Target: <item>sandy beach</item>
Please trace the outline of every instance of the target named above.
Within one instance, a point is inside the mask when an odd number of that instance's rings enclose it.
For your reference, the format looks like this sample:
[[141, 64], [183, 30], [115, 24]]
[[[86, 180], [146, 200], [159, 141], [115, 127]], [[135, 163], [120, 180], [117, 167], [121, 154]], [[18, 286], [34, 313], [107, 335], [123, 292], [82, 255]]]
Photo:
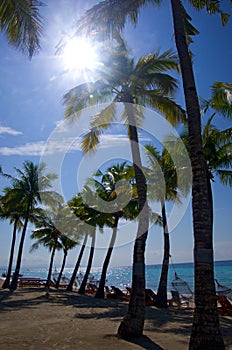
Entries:
[[[171, 307], [165, 310], [154, 307], [146, 307], [146, 318], [144, 332], [144, 337], [129, 342], [119, 339], [115, 336], [120, 322], [127, 308], [127, 303], [108, 299], [102, 300], [96, 299], [91, 296], [81, 296], [76, 293], [67, 293], [63, 291], [51, 290], [47, 298], [44, 288], [40, 287], [19, 289], [13, 292], [6, 290], [0, 289], [0, 305], [1, 319], [0, 326], [1, 350], [18, 349], [34, 350], [41, 349], [48, 349], [67, 350], [71, 349], [96, 350], [104, 350], [108, 349], [115, 350], [145, 349], [166, 350], [187, 350], [191, 329], [193, 309]], [[232, 321], [231, 317], [220, 316], [223, 335], [227, 350], [232, 350]]]

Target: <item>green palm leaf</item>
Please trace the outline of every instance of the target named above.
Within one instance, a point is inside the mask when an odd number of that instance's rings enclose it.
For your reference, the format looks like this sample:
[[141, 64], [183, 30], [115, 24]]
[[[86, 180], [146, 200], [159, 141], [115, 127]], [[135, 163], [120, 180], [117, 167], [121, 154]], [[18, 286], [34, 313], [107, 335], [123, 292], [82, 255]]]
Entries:
[[0, 28], [3, 32], [7, 38], [9, 43], [10, 44], [20, 49], [24, 53], [28, 54], [30, 58], [36, 53], [40, 50], [40, 39], [42, 35], [42, 30], [43, 25], [42, 18], [39, 13], [39, 7], [43, 6], [43, 3], [41, 1], [33, 0], [29, 1], [25, 0], [1, 0], [0, 7]]

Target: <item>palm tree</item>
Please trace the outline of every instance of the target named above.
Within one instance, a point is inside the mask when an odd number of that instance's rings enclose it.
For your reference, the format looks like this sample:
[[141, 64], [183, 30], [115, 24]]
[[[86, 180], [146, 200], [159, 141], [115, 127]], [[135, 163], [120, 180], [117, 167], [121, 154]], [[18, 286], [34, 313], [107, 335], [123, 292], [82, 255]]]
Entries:
[[225, 118], [231, 119], [232, 113], [232, 103], [231, 105], [232, 97], [232, 85], [228, 83], [220, 82], [214, 82], [211, 88], [211, 98], [208, 100], [202, 100], [202, 112], [205, 114], [210, 108], [221, 115]]
[[[80, 233], [82, 235], [84, 235], [84, 239], [75, 266], [70, 280], [68, 286], [66, 290], [68, 291], [72, 291], [73, 287], [80, 264], [83, 256], [87, 241], [89, 233], [88, 231], [84, 232], [84, 227], [86, 226], [83, 226]], [[70, 200], [68, 204], [74, 214], [82, 221], [85, 216], [85, 208], [82, 197], [81, 193], [78, 193], [75, 197]]]
[[[180, 194], [185, 195], [188, 193], [191, 187], [191, 179], [187, 173], [185, 167], [178, 168], [178, 176], [177, 173], [177, 166], [171, 156], [170, 150], [173, 148], [180, 157], [184, 156], [182, 146], [179, 147], [177, 143], [167, 139], [164, 143], [164, 147], [161, 154], [154, 146], [150, 144], [145, 146], [145, 150], [149, 167], [147, 170], [147, 177], [149, 185], [149, 192], [148, 196], [152, 200], [160, 202], [161, 206], [163, 234], [164, 240], [164, 251], [161, 274], [155, 303], [157, 307], [167, 308], [167, 286], [169, 265], [170, 249], [170, 243], [168, 223], [167, 219], [166, 202], [171, 201], [175, 201], [177, 204], [180, 203]], [[161, 169], [164, 180], [164, 186], [160, 185], [160, 180], [159, 169]]]
[[4, 194], [1, 198], [1, 204], [0, 209], [1, 213], [0, 215], [1, 219], [9, 219], [11, 224], [13, 224], [13, 231], [11, 245], [10, 253], [6, 278], [2, 286], [5, 289], [10, 287], [10, 281], [12, 272], [12, 268], [13, 262], [16, 237], [17, 230], [19, 231], [22, 227], [23, 225], [21, 220], [22, 210], [18, 211], [17, 210], [15, 203], [9, 203], [8, 198], [9, 200], [11, 188], [5, 188], [4, 190]]
[[68, 249], [71, 249], [78, 243], [79, 239], [78, 229], [79, 223], [78, 219], [70, 213], [69, 207], [61, 204], [62, 203], [57, 203], [57, 208], [54, 207], [50, 209], [48, 207], [36, 218], [35, 223], [36, 228], [33, 232], [31, 236], [32, 239], [36, 238], [37, 242], [32, 245], [32, 250], [37, 249], [41, 243], [43, 246], [48, 247], [51, 252], [51, 256], [48, 273], [47, 280], [47, 286], [48, 288], [51, 280], [53, 264], [55, 253], [55, 251], [63, 249], [64, 253], [64, 257], [60, 275], [58, 280], [57, 287], [58, 288], [60, 280], [66, 260]]
[[[96, 175], [101, 177], [101, 183], [95, 180], [95, 184], [98, 195], [105, 201], [111, 201], [116, 199], [119, 199], [120, 195], [125, 195], [126, 192], [131, 196], [132, 189], [130, 185], [130, 175], [128, 171], [128, 166], [126, 162], [120, 164], [116, 164], [106, 169], [103, 174], [99, 169], [96, 174]], [[120, 218], [129, 219], [135, 218], [138, 214], [138, 202], [136, 198], [132, 198], [123, 209], [117, 205], [115, 205], [115, 210], [112, 214], [113, 223], [109, 219], [107, 223], [112, 229], [112, 234], [109, 246], [105, 258], [102, 269], [101, 274], [99, 285], [97, 291], [95, 295], [96, 298], [104, 298], [105, 294], [104, 292], [106, 280], [106, 276], [111, 257], [116, 239], [117, 235], [118, 225]], [[120, 180], [122, 184], [118, 185]], [[123, 179], [126, 182], [122, 182]]]
[[41, 204], [41, 196], [44, 195], [44, 200], [50, 200], [55, 193], [47, 190], [47, 188], [51, 187], [51, 180], [55, 179], [57, 176], [53, 174], [48, 174], [44, 175], [43, 173], [45, 169], [45, 164], [41, 164], [38, 166], [29, 161], [25, 161], [23, 164], [23, 171], [15, 167], [16, 173], [20, 176], [18, 177], [8, 176], [12, 183], [11, 195], [17, 204], [17, 205], [22, 207], [24, 211], [24, 222], [19, 246], [17, 259], [15, 271], [11, 284], [10, 288], [13, 290], [17, 288], [18, 280], [21, 264], [24, 243], [28, 222], [30, 220], [30, 216], [32, 212], [39, 202]]
[[141, 112], [137, 108], [135, 103], [155, 108], [164, 115], [170, 121], [176, 123], [184, 119], [185, 114], [182, 108], [175, 103], [171, 97], [177, 86], [177, 81], [165, 72], [172, 70], [178, 71], [178, 62], [175, 55], [171, 50], [167, 51], [162, 54], [156, 53], [141, 57], [136, 64], [133, 59], [129, 58], [127, 49], [122, 39], [114, 33], [118, 44], [114, 52], [109, 56], [107, 68], [100, 72], [101, 79], [93, 83], [86, 83], [72, 89], [64, 97], [64, 102], [66, 106], [66, 118], [79, 117], [81, 110], [84, 106], [96, 104], [98, 102], [110, 100], [110, 102], [115, 94], [113, 102], [92, 119], [90, 132], [86, 134], [82, 144], [82, 149], [85, 152], [95, 149], [99, 141], [100, 134], [109, 126], [111, 121], [115, 116], [115, 106], [114, 102], [121, 102], [124, 106], [123, 117], [127, 116], [128, 137], [129, 137], [135, 175], [138, 196], [139, 210], [139, 214], [138, 227], [134, 249], [134, 259], [132, 273], [132, 291], [129, 306], [129, 310], [123, 320], [118, 332], [123, 337], [142, 334], [144, 322], [145, 304], [145, 270], [144, 255], [149, 223], [149, 215], [146, 190], [146, 181], [143, 172], [138, 142], [137, 121], [135, 116], [141, 116]]
[[[53, 264], [56, 250], [62, 250], [62, 244], [60, 240], [61, 233], [57, 227], [59, 227], [56, 221], [58, 217], [52, 213], [48, 216], [45, 212], [43, 216], [42, 214], [37, 220], [35, 224], [36, 228], [32, 233], [29, 238], [38, 240], [32, 244], [31, 251], [38, 249], [40, 245], [48, 248], [51, 253], [49, 267], [48, 271], [46, 287], [49, 288], [51, 280], [52, 274]], [[50, 218], [53, 216], [53, 219]]]
[[[211, 123], [217, 114], [221, 115], [226, 118], [231, 118], [232, 114], [231, 96], [232, 90], [232, 85], [227, 83], [219, 82], [214, 82], [211, 88], [212, 95], [210, 99], [208, 100], [201, 99], [201, 110], [203, 117], [208, 112], [213, 110], [212, 114], [208, 119], [202, 131], [202, 138], [203, 150], [206, 161], [207, 171], [207, 178], [212, 210], [213, 210], [213, 201], [211, 183], [214, 182], [215, 174], [219, 179], [222, 184], [231, 186], [232, 182], [231, 177], [231, 169], [230, 171], [231, 163], [231, 128], [220, 130]], [[188, 148], [188, 133], [185, 131], [182, 136], [183, 140]], [[213, 211], [212, 212], [212, 225], [213, 223]]]
[[93, 258], [95, 249], [96, 233], [96, 225], [94, 228], [94, 225], [91, 231], [90, 229], [89, 235], [91, 238], [91, 244], [88, 261], [85, 273], [81, 283], [80, 287], [78, 291], [78, 294], [85, 295], [86, 287], [91, 269], [92, 265]]
[[[170, 200], [174, 201], [177, 197], [177, 175], [173, 161], [168, 151], [164, 147], [161, 156], [154, 146], [150, 145], [146, 145], [145, 148], [147, 151], [147, 156], [149, 167], [151, 174], [149, 177], [153, 186], [151, 186], [153, 192], [150, 194], [154, 200], [160, 201], [162, 214], [162, 220], [164, 243], [164, 251], [162, 267], [161, 273], [155, 304], [158, 307], [167, 308], [167, 286], [169, 265], [170, 249], [170, 245], [169, 232], [167, 220], [166, 209], [165, 201]], [[157, 161], [161, 168], [165, 183], [166, 193], [163, 193], [162, 188], [158, 185], [156, 177], [157, 170]]]
[[84, 236], [84, 239], [79, 253], [78, 258], [75, 265], [73, 272], [68, 285], [66, 291], [72, 291], [74, 283], [75, 283], [76, 276], [83, 256], [87, 241], [88, 237], [88, 236], [87, 232]]
[[60, 240], [62, 245], [63, 252], [64, 254], [61, 268], [56, 282], [56, 288], [59, 288], [60, 280], [61, 280], [64, 269], [66, 263], [67, 255], [69, 250], [74, 248], [77, 244], [77, 242], [73, 240], [72, 240], [67, 236], [63, 234], [60, 236]]
[[0, 6], [0, 29], [5, 35], [10, 45], [12, 45], [17, 48], [24, 53], [26, 53], [30, 58], [36, 53], [40, 50], [40, 39], [42, 34], [42, 30], [43, 24], [42, 18], [39, 13], [39, 7], [43, 6], [43, 2], [36, 0], [19, 0], [15, 1], [9, 0], [2, 0]]
[[[201, 133], [201, 128], [200, 111], [195, 82], [190, 52], [188, 45], [191, 41], [189, 36], [198, 33], [190, 25], [191, 18], [187, 15], [180, 0], [170, 0], [172, 11], [175, 40], [180, 62], [184, 92], [188, 118], [189, 142], [190, 157], [192, 168], [193, 179], [192, 188], [192, 200], [194, 235], [195, 299], [195, 306], [192, 331], [189, 346], [190, 350], [196, 350], [206, 348], [222, 350], [225, 348], [220, 329], [219, 320], [217, 310], [216, 295], [214, 279], [213, 249], [211, 208], [204, 204], [209, 202], [210, 198], [208, 186], [206, 165], [203, 152]], [[79, 22], [77, 29], [77, 34], [82, 29], [88, 32], [93, 28], [108, 36], [112, 36], [115, 30], [120, 31], [124, 28], [127, 18], [135, 24], [137, 23], [139, 10], [144, 5], [149, 4], [160, 5], [161, 0], [145, 0], [125, 1], [105, 0], [89, 9]], [[229, 15], [221, 11], [221, 1], [202, 1], [190, 1], [191, 5], [199, 10], [205, 9], [211, 15], [216, 13], [220, 14], [223, 26], [228, 22]], [[125, 337], [128, 335], [125, 328]]]
[[[102, 233], [102, 229], [105, 224], [106, 219], [106, 215], [96, 210], [90, 206], [88, 206], [84, 204], [84, 209], [81, 220], [82, 219], [85, 223], [88, 223], [89, 236], [91, 237], [91, 244], [88, 261], [85, 273], [81, 283], [81, 285], [78, 291], [78, 294], [80, 294], [84, 295], [85, 293], [86, 287], [91, 269], [95, 248], [96, 234], [97, 226]], [[83, 196], [85, 199], [89, 198], [91, 203], [92, 202], [96, 203], [97, 201], [96, 193], [92, 191], [92, 189], [87, 185], [85, 185], [82, 192]]]

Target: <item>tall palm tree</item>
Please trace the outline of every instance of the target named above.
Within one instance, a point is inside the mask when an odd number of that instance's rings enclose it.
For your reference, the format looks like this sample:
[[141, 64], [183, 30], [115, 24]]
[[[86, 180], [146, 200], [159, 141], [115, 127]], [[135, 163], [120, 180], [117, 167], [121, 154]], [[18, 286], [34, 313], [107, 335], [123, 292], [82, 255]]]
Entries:
[[[170, 249], [170, 243], [168, 223], [167, 217], [166, 202], [173, 201], [177, 204], [180, 204], [180, 194], [186, 196], [191, 187], [191, 179], [187, 173], [185, 167], [181, 167], [178, 169], [171, 156], [170, 151], [173, 147], [176, 153], [181, 157], [184, 155], [182, 146], [179, 147], [177, 143], [167, 139], [164, 143], [164, 147], [161, 153], [151, 144], [145, 145], [145, 150], [147, 158], [147, 162], [149, 167], [147, 170], [147, 177], [149, 185], [149, 192], [148, 196], [152, 200], [160, 202], [164, 243], [162, 267], [155, 304], [158, 307], [167, 307], [167, 286], [169, 265]], [[161, 169], [164, 180], [164, 186], [160, 186], [160, 180], [159, 169]], [[179, 174], [177, 176], [177, 169]]]
[[[222, 184], [232, 186], [232, 173], [231, 169], [232, 161], [231, 145], [232, 139], [232, 128], [221, 130], [215, 127], [212, 123], [214, 117], [214, 113], [208, 120], [203, 130], [202, 138], [203, 140], [203, 147], [206, 160], [207, 167], [207, 171], [209, 184], [215, 181], [215, 176], [217, 176]], [[211, 197], [212, 195], [212, 190], [210, 189]]]
[[[74, 283], [75, 283], [76, 276], [83, 256], [87, 241], [89, 233], [88, 231], [84, 231], [85, 226], [83, 226], [80, 230], [80, 235], [84, 235], [84, 239], [82, 243], [82, 246], [79, 253], [73, 272], [67, 288], [66, 290], [68, 291], [72, 291]], [[86, 214], [85, 211], [85, 207], [83, 201], [83, 199], [81, 193], [78, 193], [77, 195], [68, 202], [68, 204], [72, 211], [80, 220], [84, 219]]]
[[55, 179], [57, 176], [53, 174], [44, 174], [45, 164], [36, 165], [29, 161], [25, 161], [23, 164], [23, 170], [15, 168], [18, 177], [8, 175], [8, 177], [12, 183], [11, 195], [18, 204], [18, 206], [22, 206], [24, 212], [24, 222], [19, 246], [17, 259], [15, 271], [11, 284], [10, 288], [13, 290], [17, 288], [18, 280], [21, 264], [24, 243], [26, 235], [27, 226], [30, 219], [30, 216], [35, 207], [42, 201], [40, 196], [44, 195], [44, 200], [52, 199], [54, 192], [46, 190], [51, 186], [51, 180]]
[[[175, 40], [180, 62], [184, 92], [188, 119], [189, 141], [190, 157], [192, 168], [193, 179], [192, 188], [192, 201], [194, 234], [195, 298], [195, 306], [192, 331], [189, 346], [190, 350], [199, 350], [207, 348], [220, 350], [225, 348], [219, 325], [219, 319], [217, 311], [216, 294], [214, 280], [213, 247], [212, 230], [212, 208], [205, 203], [209, 203], [210, 197], [208, 186], [206, 165], [203, 152], [201, 133], [201, 128], [200, 111], [192, 64], [190, 51], [188, 45], [191, 41], [189, 36], [197, 33], [190, 25], [191, 18], [186, 14], [181, 0], [170, 0], [172, 11]], [[77, 29], [77, 34], [82, 29], [89, 31], [93, 28], [104, 34], [112, 37], [115, 30], [121, 31], [124, 27], [127, 19], [136, 24], [138, 20], [138, 14], [141, 7], [147, 4], [160, 5], [161, 0], [145, 0], [125, 1], [105, 0], [89, 9], [79, 22]], [[199, 10], [205, 9], [211, 15], [216, 13], [220, 14], [223, 26], [227, 23], [229, 16], [221, 10], [221, 1], [203, 1], [190, 1], [191, 5]]]
[[[202, 133], [203, 149], [207, 167], [207, 177], [209, 189], [211, 206], [212, 210], [212, 225], [214, 216], [213, 211], [213, 202], [212, 187], [212, 183], [215, 182], [215, 177], [219, 179], [222, 184], [232, 186], [232, 173], [231, 169], [232, 161], [231, 149], [232, 133], [232, 128], [220, 130], [214, 126], [212, 122], [216, 114], [216, 110], [208, 119], [203, 129]], [[213, 101], [211, 100], [207, 101], [204, 101], [202, 110], [204, 114], [208, 110], [210, 101]], [[187, 144], [186, 140], [188, 139], [188, 133], [184, 132], [182, 137], [185, 141], [186, 145]], [[232, 110], [227, 109], [226, 113], [231, 115]], [[216, 109], [219, 110], [219, 105]]]
[[[120, 164], [115, 164], [106, 169], [103, 174], [99, 169], [95, 175], [102, 177], [100, 182], [95, 180], [95, 184], [98, 195], [105, 201], [111, 201], [119, 198], [119, 196], [127, 193], [131, 196], [132, 189], [130, 185], [130, 175], [127, 170], [128, 170], [127, 161]], [[111, 257], [116, 239], [117, 235], [118, 226], [120, 218], [129, 219], [134, 219], [138, 214], [138, 202], [136, 198], [131, 198], [131, 199], [124, 208], [115, 204], [115, 210], [110, 216], [112, 215], [113, 223], [110, 219], [106, 224], [112, 228], [112, 234], [108, 249], [105, 258], [102, 269], [101, 274], [99, 285], [97, 291], [95, 295], [96, 298], [104, 298], [104, 291], [106, 280], [106, 276]], [[123, 179], [126, 182], [122, 182]], [[121, 181], [120, 186], [119, 181]]]
[[[61, 234], [60, 230], [58, 228], [59, 226], [56, 221], [57, 217], [53, 212], [49, 216], [45, 212], [43, 216], [42, 214], [37, 220], [35, 224], [36, 228], [33, 231], [30, 237], [32, 239], [36, 239], [37, 241], [31, 245], [31, 251], [38, 249], [40, 245], [44, 246], [44, 247], [48, 248], [51, 253], [49, 266], [48, 271], [46, 287], [49, 289], [50, 284], [51, 280], [54, 260], [56, 250], [62, 250], [62, 244], [60, 240]], [[50, 218], [53, 217], [53, 219]]]
[[96, 226], [93, 226], [89, 233], [89, 235], [91, 238], [91, 245], [88, 260], [87, 266], [82, 280], [81, 283], [80, 287], [78, 291], [78, 294], [85, 295], [86, 289], [87, 284], [88, 280], [92, 265], [95, 248], [96, 236]]
[[10, 45], [12, 45], [17, 48], [24, 53], [26, 53], [30, 58], [36, 53], [40, 50], [40, 40], [42, 33], [43, 26], [43, 22], [42, 18], [39, 13], [39, 7], [43, 6], [43, 2], [36, 0], [2, 0], [0, 6], [0, 29], [5, 35]]
[[67, 236], [64, 234], [63, 233], [60, 237], [60, 240], [61, 242], [64, 255], [63, 254], [63, 259], [61, 267], [56, 283], [56, 288], [59, 288], [60, 281], [62, 277], [64, 269], [65, 266], [68, 253], [68, 251], [72, 249], [77, 245], [77, 241], [75, 239], [75, 241], [71, 239]]
[[51, 253], [51, 258], [48, 272], [47, 283], [48, 287], [51, 279], [53, 263], [56, 249], [57, 250], [63, 249], [64, 253], [64, 257], [61, 270], [58, 278], [58, 282], [56, 287], [58, 288], [60, 280], [65, 264], [68, 250], [73, 248], [79, 241], [80, 236], [78, 232], [79, 222], [78, 218], [71, 214], [69, 207], [64, 205], [61, 203], [57, 203], [57, 207], [48, 208], [37, 217], [35, 221], [36, 228], [30, 238], [36, 238], [39, 240], [32, 246], [32, 250], [37, 249], [40, 244], [42, 244], [50, 249]]
[[[170, 242], [168, 225], [167, 218], [165, 201], [170, 200], [174, 201], [177, 197], [177, 175], [173, 161], [168, 151], [164, 147], [161, 156], [154, 146], [150, 145], [146, 145], [145, 148], [148, 152], [147, 153], [147, 158], [151, 174], [150, 176], [152, 185], [152, 193], [150, 194], [154, 200], [159, 201], [161, 205], [162, 219], [163, 233], [164, 241], [163, 260], [161, 273], [155, 304], [158, 307], [167, 307], [167, 286], [169, 265], [170, 249]], [[157, 167], [158, 163], [161, 168], [165, 183], [165, 194], [162, 190], [156, 181]]]
[[10, 282], [12, 271], [13, 262], [15, 246], [17, 230], [19, 232], [23, 225], [21, 220], [22, 212], [22, 208], [16, 208], [16, 206], [15, 202], [9, 202], [11, 188], [5, 188], [4, 190], [4, 194], [0, 199], [1, 203], [0, 208], [0, 218], [3, 219], [9, 219], [11, 224], [13, 224], [13, 231], [9, 259], [7, 272], [5, 280], [2, 286], [5, 289], [10, 287]]
[[138, 141], [138, 133], [137, 129], [138, 117], [141, 113], [137, 108], [135, 104], [139, 104], [157, 109], [160, 112], [170, 121], [177, 123], [185, 118], [185, 111], [173, 101], [172, 96], [177, 86], [177, 81], [166, 72], [173, 70], [178, 72], [178, 62], [174, 53], [170, 50], [163, 53], [155, 53], [142, 57], [135, 63], [133, 59], [129, 57], [128, 51], [123, 41], [118, 35], [114, 33], [116, 39], [117, 45], [114, 52], [109, 56], [108, 63], [100, 73], [100, 79], [94, 83], [86, 83], [72, 89], [64, 97], [64, 102], [66, 106], [66, 118], [75, 117], [79, 117], [82, 107], [95, 104], [102, 101], [111, 101], [110, 105], [93, 118], [90, 126], [91, 130], [85, 137], [82, 144], [82, 148], [84, 152], [92, 150], [97, 146], [101, 133], [108, 127], [115, 116], [116, 110], [115, 102], [121, 102], [124, 107], [123, 117], [127, 118], [128, 137], [129, 137], [136, 182], [138, 196], [139, 210], [139, 214], [138, 226], [134, 248], [134, 257], [132, 273], [132, 291], [127, 314], [124, 318], [118, 332], [123, 337], [127, 337], [133, 335], [141, 335], [143, 330], [145, 309], [145, 268], [144, 255], [149, 223], [149, 213], [147, 199], [146, 181], [142, 169], [142, 165]]
[[[96, 235], [97, 227], [101, 233], [105, 224], [106, 218], [106, 217], [105, 213], [102, 213], [96, 210], [90, 206], [84, 205], [84, 210], [83, 214], [82, 219], [84, 222], [88, 223], [89, 236], [91, 237], [91, 244], [88, 261], [85, 273], [80, 286], [78, 293], [84, 295], [86, 290], [86, 287], [91, 269], [95, 248]], [[92, 202], [96, 203], [97, 201], [97, 197], [95, 192], [93, 192], [91, 188], [87, 185], [85, 185], [83, 190], [82, 192], [85, 199], [88, 198]]]

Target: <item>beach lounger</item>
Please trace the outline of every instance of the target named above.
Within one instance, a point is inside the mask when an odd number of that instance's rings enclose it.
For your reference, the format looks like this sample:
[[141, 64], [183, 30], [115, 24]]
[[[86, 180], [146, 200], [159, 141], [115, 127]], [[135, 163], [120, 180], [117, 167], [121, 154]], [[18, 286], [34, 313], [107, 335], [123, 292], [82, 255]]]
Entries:
[[[155, 301], [156, 295], [152, 289], [145, 289], [145, 304], [146, 306], [150, 306], [154, 305]], [[128, 293], [128, 295], [131, 295], [132, 288], [128, 287], [126, 287], [126, 289]]]
[[105, 297], [110, 298], [117, 299], [123, 301], [129, 301], [130, 297], [131, 296], [123, 292], [120, 288], [113, 286], [111, 286], [111, 291], [105, 295], [107, 296]]
[[147, 296], [149, 296], [152, 301], [155, 302], [156, 296], [156, 295], [152, 289], [145, 289], [145, 292]]
[[231, 303], [225, 295], [218, 295], [217, 298], [218, 304], [222, 305], [217, 308], [219, 314], [226, 316], [232, 316], [232, 305]]
[[86, 293], [89, 294], [94, 294], [96, 293], [98, 288], [95, 284], [91, 283], [87, 283], [86, 288]]
[[19, 287], [22, 288], [26, 286], [37, 287], [44, 286], [46, 284], [47, 280], [45, 279], [30, 277], [26, 277], [22, 278], [19, 278], [18, 283]]

